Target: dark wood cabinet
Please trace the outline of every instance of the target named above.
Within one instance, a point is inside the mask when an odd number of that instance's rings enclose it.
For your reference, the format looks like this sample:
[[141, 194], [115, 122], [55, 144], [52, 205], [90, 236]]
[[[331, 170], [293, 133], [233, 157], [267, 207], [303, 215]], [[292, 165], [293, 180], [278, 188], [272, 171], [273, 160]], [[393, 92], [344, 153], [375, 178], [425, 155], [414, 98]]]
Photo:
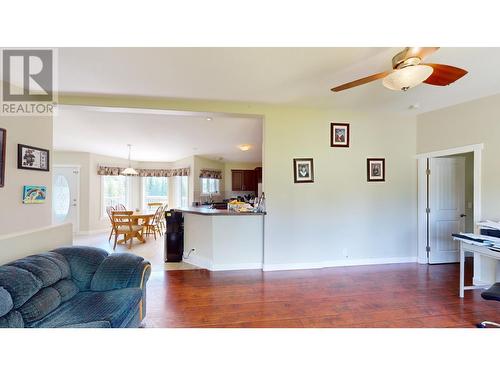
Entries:
[[244, 181], [243, 172], [245, 171], [241, 170], [232, 170], [232, 191], [243, 191], [242, 186], [243, 188], [243, 179]]
[[256, 174], [254, 170], [232, 170], [232, 191], [257, 191], [257, 178]]
[[256, 183], [262, 183], [262, 167], [258, 167], [256, 168], [255, 169]]

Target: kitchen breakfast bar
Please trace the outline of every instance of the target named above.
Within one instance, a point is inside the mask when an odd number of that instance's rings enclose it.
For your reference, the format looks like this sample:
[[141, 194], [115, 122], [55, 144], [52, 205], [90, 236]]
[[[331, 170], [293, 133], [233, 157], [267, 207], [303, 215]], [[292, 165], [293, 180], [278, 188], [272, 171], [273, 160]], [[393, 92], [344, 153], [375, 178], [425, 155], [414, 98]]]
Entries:
[[175, 210], [182, 213], [184, 218], [184, 262], [214, 271], [223, 270], [258, 269], [262, 269], [263, 264], [264, 234], [264, 225], [265, 213], [257, 212], [240, 212], [224, 209], [217, 209], [198, 207], [184, 208]]

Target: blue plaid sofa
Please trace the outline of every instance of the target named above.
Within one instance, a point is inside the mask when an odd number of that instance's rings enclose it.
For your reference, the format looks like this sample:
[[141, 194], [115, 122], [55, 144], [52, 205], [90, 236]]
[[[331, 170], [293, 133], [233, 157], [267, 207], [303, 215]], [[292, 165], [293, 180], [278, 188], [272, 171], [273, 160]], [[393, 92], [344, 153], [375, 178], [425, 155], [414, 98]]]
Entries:
[[146, 313], [146, 284], [151, 272], [151, 265], [141, 257], [127, 253], [114, 253], [110, 255], [104, 250], [91, 247], [74, 246], [61, 248], [52, 251], [23, 258], [0, 266], [0, 328], [112, 328], [139, 327]]

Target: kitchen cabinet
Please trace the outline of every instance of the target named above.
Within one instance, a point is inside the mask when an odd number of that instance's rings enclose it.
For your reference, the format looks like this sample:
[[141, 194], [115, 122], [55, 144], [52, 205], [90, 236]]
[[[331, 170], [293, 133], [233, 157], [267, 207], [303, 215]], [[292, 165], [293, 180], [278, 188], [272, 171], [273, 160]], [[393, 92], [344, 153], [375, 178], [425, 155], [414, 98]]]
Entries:
[[256, 174], [254, 170], [231, 170], [232, 182], [232, 191], [257, 191], [257, 183]]
[[262, 183], [262, 167], [258, 167], [254, 169], [256, 178], [256, 183]]

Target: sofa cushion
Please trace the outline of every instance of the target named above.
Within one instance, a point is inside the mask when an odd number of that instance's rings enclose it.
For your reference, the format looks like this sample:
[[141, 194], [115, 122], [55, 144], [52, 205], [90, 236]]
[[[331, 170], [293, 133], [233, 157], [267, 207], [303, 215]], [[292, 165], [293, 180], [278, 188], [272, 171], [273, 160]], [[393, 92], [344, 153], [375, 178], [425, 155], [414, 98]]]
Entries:
[[110, 254], [106, 259], [104, 259], [96, 271], [92, 279], [91, 286], [91, 290], [96, 291], [103, 291], [117, 289], [127, 288], [128, 284], [135, 272], [142, 263], [144, 259], [143, 258], [133, 254], [123, 253]]
[[19, 308], [19, 313], [20, 312], [23, 318], [25, 323], [37, 321], [56, 309], [61, 303], [61, 297], [58, 291], [51, 287], [47, 287], [42, 289], [24, 304]]
[[50, 286], [62, 278], [62, 274], [58, 266], [52, 261], [40, 256], [28, 256], [30, 257], [23, 258], [10, 263], [7, 265], [20, 268], [32, 273], [36, 278], [40, 280], [42, 284], [41, 286], [44, 287]]
[[0, 287], [0, 317], [1, 317], [7, 314], [13, 307], [13, 302], [11, 297], [7, 290], [6, 290], [2, 287]]
[[112, 328], [122, 326], [129, 317], [131, 310], [136, 310], [142, 297], [142, 290], [138, 288], [129, 288], [100, 292], [91, 291], [78, 293], [75, 297], [62, 304], [54, 311], [41, 320], [29, 324], [30, 327], [51, 328], [102, 321], [107, 321]]
[[71, 277], [81, 291], [89, 290], [92, 278], [95, 272], [101, 263], [108, 255], [106, 251], [98, 248], [79, 246], [73, 246], [71, 247], [66, 247], [53, 250], [54, 253], [62, 255], [68, 261], [71, 271]]
[[68, 279], [63, 279], [65, 280], [61, 280], [51, 287], [57, 290], [61, 298], [61, 302], [65, 302], [74, 297], [79, 291], [78, 287], [76, 285], [72, 280]]
[[30, 272], [22, 268], [7, 265], [5, 266], [0, 266], [0, 286], [8, 291], [13, 301], [14, 309], [16, 309], [22, 305], [39, 291], [42, 286], [42, 281]]
[[37, 256], [42, 257], [51, 261], [58, 267], [61, 273], [61, 279], [63, 279], [71, 277], [71, 272], [69, 263], [63, 255], [53, 252], [48, 252], [46, 253], [42, 253], [37, 255]]
[[6, 315], [2, 317], [0, 317], [0, 328], [24, 328], [24, 324], [23, 319], [21, 315], [18, 311], [14, 310], [12, 310]]

